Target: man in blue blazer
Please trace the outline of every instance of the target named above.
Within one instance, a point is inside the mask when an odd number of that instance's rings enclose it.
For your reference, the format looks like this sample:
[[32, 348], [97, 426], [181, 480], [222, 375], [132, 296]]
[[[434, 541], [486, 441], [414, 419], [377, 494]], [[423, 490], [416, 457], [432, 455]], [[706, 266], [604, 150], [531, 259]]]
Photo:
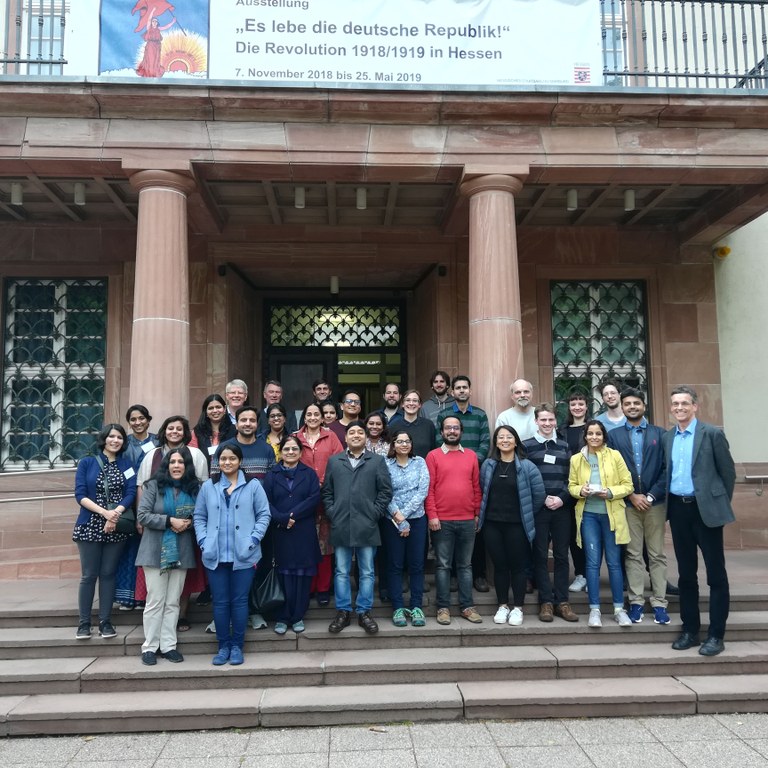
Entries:
[[724, 433], [712, 425], [697, 420], [698, 400], [695, 390], [687, 386], [679, 386], [671, 392], [671, 412], [678, 425], [665, 433], [663, 440], [667, 474], [668, 516], [678, 565], [682, 632], [672, 645], [674, 650], [683, 650], [700, 645], [700, 624], [697, 547], [702, 552], [710, 591], [710, 620], [707, 638], [698, 651], [703, 656], [715, 656], [724, 650], [724, 636], [729, 610], [729, 587], [723, 547], [723, 526], [735, 520], [731, 504], [735, 481], [735, 467]]
[[664, 544], [666, 521], [666, 479], [664, 453], [662, 442], [665, 429], [649, 424], [645, 416], [645, 396], [639, 389], [627, 388], [621, 392], [620, 401], [625, 421], [608, 433], [608, 445], [620, 452], [631, 473], [634, 491], [627, 499], [626, 517], [630, 532], [630, 541], [626, 546], [626, 573], [628, 586], [629, 616], [633, 623], [640, 623], [643, 619], [645, 575], [644, 544], [647, 551], [651, 586], [650, 602], [656, 624], [669, 624], [666, 595], [667, 583], [667, 562]]

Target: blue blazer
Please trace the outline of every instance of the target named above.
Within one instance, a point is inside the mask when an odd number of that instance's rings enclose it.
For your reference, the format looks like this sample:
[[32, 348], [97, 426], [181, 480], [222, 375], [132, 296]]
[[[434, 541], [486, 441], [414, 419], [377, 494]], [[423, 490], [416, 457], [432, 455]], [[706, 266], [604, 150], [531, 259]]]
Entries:
[[[692, 477], [694, 488], [694, 493], [701, 518], [707, 527], [720, 527], [735, 520], [731, 502], [735, 485], [736, 473], [728, 442], [722, 430], [707, 423], [697, 421], [694, 437], [692, 461]], [[666, 486], [668, 492], [672, 473], [672, 447], [676, 428], [672, 428], [664, 434], [663, 441], [665, 456], [667, 481]]]
[[631, 439], [631, 432], [623, 425], [613, 429], [608, 434], [607, 445], [620, 452], [631, 474], [635, 493], [646, 495], [653, 495], [656, 504], [664, 501], [667, 493], [666, 466], [662, 441], [665, 431], [660, 427], [649, 424], [644, 432], [641, 476], [638, 476]]
[[[84, 497], [96, 502], [96, 490], [100, 468], [99, 464], [96, 458], [91, 455], [83, 458], [78, 462], [75, 479], [75, 497], [79, 505]], [[130, 508], [134, 503], [136, 496], [136, 474], [131, 460], [124, 452], [116, 458], [117, 465], [123, 475], [123, 494], [120, 504], [126, 509]], [[90, 518], [91, 512], [80, 505], [80, 509], [76, 524], [81, 525], [86, 523]], [[102, 461], [107, 464], [108, 460], [105, 455], [101, 454]], [[126, 472], [130, 473], [130, 477], [126, 477]]]

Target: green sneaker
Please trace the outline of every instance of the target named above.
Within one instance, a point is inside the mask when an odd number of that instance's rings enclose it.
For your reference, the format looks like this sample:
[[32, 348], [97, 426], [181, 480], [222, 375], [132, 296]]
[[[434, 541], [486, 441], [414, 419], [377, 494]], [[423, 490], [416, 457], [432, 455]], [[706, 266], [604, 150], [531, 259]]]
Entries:
[[402, 609], [396, 609], [393, 613], [392, 620], [394, 625], [398, 627], [403, 627], [407, 626], [407, 622], [404, 610]]
[[426, 621], [425, 616], [421, 608], [416, 607], [410, 610], [410, 615], [412, 626], [417, 627], [421, 627], [425, 626]]

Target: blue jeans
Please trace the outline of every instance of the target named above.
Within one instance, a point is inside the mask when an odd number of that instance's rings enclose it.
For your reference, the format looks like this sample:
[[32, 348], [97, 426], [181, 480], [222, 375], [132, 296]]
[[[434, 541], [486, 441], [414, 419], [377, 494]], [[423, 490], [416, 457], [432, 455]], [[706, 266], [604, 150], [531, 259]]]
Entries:
[[475, 520], [451, 520], [441, 522], [440, 530], [431, 532], [436, 559], [436, 577], [437, 609], [450, 607], [450, 577], [451, 567], [455, 556], [459, 593], [459, 605], [462, 610], [473, 605], [472, 584], [472, 556], [475, 540]]
[[248, 617], [248, 599], [255, 572], [253, 567], [235, 570], [232, 563], [220, 563], [215, 570], [206, 568], [209, 585], [211, 589], [213, 606], [213, 615], [219, 649], [235, 647], [243, 648], [245, 633]]
[[425, 546], [427, 530], [427, 517], [424, 516], [409, 520], [411, 528], [408, 536], [403, 538], [391, 522], [386, 521], [382, 530], [386, 545], [387, 586], [393, 610], [404, 608], [402, 582], [403, 569], [406, 562], [410, 580], [410, 608], [422, 608], [424, 575]]
[[355, 547], [335, 546], [335, 559], [336, 563], [334, 577], [335, 603], [337, 610], [352, 611], [350, 577], [353, 553], [356, 557], [358, 566], [358, 591], [355, 610], [357, 614], [365, 613], [371, 610], [373, 604], [374, 588], [374, 560], [377, 547]]
[[608, 571], [614, 609], [624, 605], [623, 589], [623, 578], [621, 564], [621, 550], [615, 539], [615, 534], [610, 528], [609, 515], [584, 512], [581, 526], [582, 546], [585, 552], [587, 589], [590, 608], [599, 608], [600, 604], [599, 590], [600, 580], [600, 570], [604, 551]]

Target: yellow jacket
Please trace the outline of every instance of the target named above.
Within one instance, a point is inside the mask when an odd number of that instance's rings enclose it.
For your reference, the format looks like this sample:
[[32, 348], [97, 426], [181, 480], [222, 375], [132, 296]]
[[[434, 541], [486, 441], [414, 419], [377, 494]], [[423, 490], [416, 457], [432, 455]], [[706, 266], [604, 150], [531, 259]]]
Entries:
[[[621, 454], [617, 451], [604, 446], [597, 452], [601, 483], [603, 487], [610, 490], [612, 497], [605, 499], [611, 529], [615, 533], [616, 544], [626, 544], [630, 541], [629, 531], [626, 519], [624, 499], [634, 491], [631, 475]], [[573, 455], [570, 460], [569, 491], [572, 496], [577, 499], [576, 506], [577, 543], [581, 548], [581, 523], [586, 499], [580, 495], [581, 487], [590, 482], [591, 470], [587, 456], [588, 448], [584, 447], [581, 451]]]

